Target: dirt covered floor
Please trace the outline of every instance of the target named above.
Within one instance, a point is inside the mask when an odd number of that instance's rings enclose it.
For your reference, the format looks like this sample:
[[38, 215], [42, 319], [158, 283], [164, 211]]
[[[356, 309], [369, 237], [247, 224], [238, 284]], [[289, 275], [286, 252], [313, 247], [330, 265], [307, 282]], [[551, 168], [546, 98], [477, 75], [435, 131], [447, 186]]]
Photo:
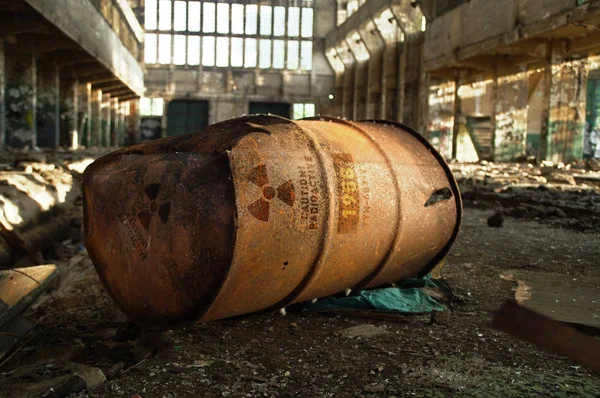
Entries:
[[[595, 219], [600, 204], [596, 185], [572, 180], [553, 183], [539, 170], [522, 166], [526, 174], [514, 177], [523, 170], [501, 170], [489, 165], [453, 165], [466, 198], [463, 229], [441, 272], [456, 296], [448, 318], [432, 324], [420, 317], [408, 322], [382, 321], [335, 315], [296, 313], [254, 314], [161, 333], [145, 331], [128, 322], [107, 295], [78, 239], [64, 241], [45, 256], [61, 267], [60, 283], [27, 311], [26, 316], [39, 324], [24, 345], [0, 367], [0, 396], [5, 397], [277, 397], [333, 397], [476, 396], [481, 397], [600, 396], [600, 376], [590, 374], [579, 366], [488, 327], [494, 311], [505, 301], [514, 297], [515, 283], [499, 277], [509, 269], [556, 273], [572, 280], [600, 277], [600, 230]], [[501, 212], [503, 228], [488, 227], [488, 217]], [[346, 329], [361, 325], [357, 337], [349, 338]], [[573, 172], [555, 169], [551, 171], [572, 176]], [[536, 181], [527, 176], [544, 177]]]

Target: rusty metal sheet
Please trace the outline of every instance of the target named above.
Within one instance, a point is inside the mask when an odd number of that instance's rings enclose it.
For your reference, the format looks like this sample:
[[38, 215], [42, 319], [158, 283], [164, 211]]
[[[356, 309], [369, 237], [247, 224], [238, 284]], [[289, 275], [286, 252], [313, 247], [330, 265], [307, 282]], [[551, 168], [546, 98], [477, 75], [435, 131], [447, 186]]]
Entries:
[[498, 311], [493, 320], [492, 325], [495, 328], [537, 345], [558, 355], [567, 357], [600, 375], [600, 343], [593, 337], [577, 330], [562, 322], [551, 319], [512, 302], [508, 302]]
[[442, 157], [416, 132], [393, 122], [352, 122], [318, 117], [295, 122], [275, 116], [250, 116], [217, 123], [196, 134], [153, 141], [109, 154], [88, 168], [84, 180], [86, 243], [95, 265], [109, 292], [131, 318], [146, 325], [171, 326], [198, 319], [206, 321], [267, 309], [281, 308], [291, 303], [334, 294], [349, 288], [357, 290], [428, 273], [447, 253], [459, 230], [462, 211], [458, 187]]

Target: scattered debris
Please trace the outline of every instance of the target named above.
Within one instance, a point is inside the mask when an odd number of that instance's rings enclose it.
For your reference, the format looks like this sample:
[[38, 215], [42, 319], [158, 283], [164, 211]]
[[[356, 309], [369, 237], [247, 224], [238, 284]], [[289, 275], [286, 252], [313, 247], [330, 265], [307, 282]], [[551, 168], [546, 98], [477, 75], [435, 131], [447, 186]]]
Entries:
[[59, 398], [66, 397], [82, 392], [86, 390], [90, 391], [103, 384], [106, 380], [104, 373], [99, 368], [72, 362], [57, 362], [50, 364], [33, 366], [29, 365], [16, 368], [8, 375], [0, 380], [0, 390], [8, 396], [12, 398], [48, 397]]
[[351, 327], [340, 332], [341, 335], [347, 338], [352, 339], [360, 337], [361, 338], [369, 338], [389, 334], [390, 332], [384, 328], [380, 327], [370, 324], [363, 324]]
[[488, 226], [492, 227], [497, 228], [503, 227], [504, 221], [504, 214], [500, 211], [499, 211], [494, 214], [488, 218], [487, 222]]

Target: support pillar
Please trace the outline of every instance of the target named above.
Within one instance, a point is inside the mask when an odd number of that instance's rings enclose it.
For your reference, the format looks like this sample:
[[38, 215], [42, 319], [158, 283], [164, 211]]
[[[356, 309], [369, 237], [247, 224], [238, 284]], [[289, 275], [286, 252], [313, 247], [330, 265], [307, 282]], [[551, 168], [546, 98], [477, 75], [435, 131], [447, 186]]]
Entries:
[[380, 97], [379, 99], [380, 103], [379, 114], [377, 115], [379, 119], [384, 120], [386, 119], [387, 99], [387, 74], [388, 56], [389, 50], [388, 45], [383, 38], [379, 30], [377, 31], [384, 43], [381, 52], [381, 65], [380, 88], [381, 86]]
[[5, 113], [4, 118], [5, 124], [5, 137], [4, 142], [7, 146], [15, 148], [32, 147], [36, 145], [36, 122], [36, 87], [37, 73], [35, 57], [19, 55], [16, 46], [9, 46], [4, 42], [4, 61], [5, 79], [4, 88], [5, 92], [4, 101]]
[[0, 148], [4, 148], [6, 133], [6, 111], [5, 100], [6, 72], [5, 68], [4, 47], [3, 40], [4, 39], [0, 38]]
[[403, 84], [404, 88], [403, 113], [403, 122], [414, 129], [418, 129], [420, 124], [419, 115], [420, 93], [421, 69], [422, 65], [422, 50], [424, 38], [424, 34], [420, 32], [406, 35], [405, 48], [405, 52], [403, 61], [404, 71], [404, 80]]
[[91, 97], [91, 135], [90, 146], [101, 146], [102, 140], [102, 90], [93, 90]]
[[542, 88], [542, 98], [543, 98], [541, 114], [540, 141], [538, 155], [538, 161], [547, 160], [549, 143], [549, 128], [550, 106], [550, 101], [552, 85], [552, 66], [551, 59], [550, 57], [544, 68], [542, 80], [543, 87]]
[[457, 156], [457, 152], [459, 129], [460, 125], [461, 109], [461, 100], [458, 94], [460, 86], [460, 71], [456, 69], [455, 73], [454, 90], [453, 113], [453, 125], [452, 142], [452, 146], [451, 159], [456, 160]]
[[37, 97], [36, 112], [37, 146], [54, 148], [59, 145], [60, 127], [60, 116], [59, 112], [60, 106], [60, 82], [58, 66], [55, 63], [48, 60], [41, 60], [37, 69]]
[[395, 115], [395, 120], [399, 122], [404, 122], [405, 85], [406, 54], [406, 53], [406, 41], [398, 43], [397, 54], [396, 82]]
[[118, 141], [119, 131], [120, 127], [119, 122], [120, 122], [119, 113], [120, 108], [119, 106], [119, 102], [118, 98], [111, 98], [111, 126], [110, 147], [114, 148], [119, 146]]
[[60, 121], [60, 145], [66, 148], [75, 149], [79, 146], [80, 135], [79, 126], [79, 82], [73, 78], [63, 79], [62, 78], [60, 88], [60, 110], [61, 114]]
[[126, 116], [125, 118], [128, 108], [129, 110], [129, 104], [130, 103], [126, 102], [124, 103], [120, 103], [119, 122], [119, 126], [120, 126], [117, 144], [120, 148], [121, 147], [125, 145], [125, 137], [127, 128], [126, 127]]
[[78, 117], [80, 136], [81, 134], [79, 144], [87, 147], [91, 147], [92, 137], [92, 120], [91, 116], [92, 112], [92, 92], [90, 83], [83, 83], [78, 88], [79, 95], [78, 104]]
[[109, 147], [111, 140], [111, 121], [112, 105], [111, 98], [110, 94], [102, 94], [101, 99], [102, 104], [101, 107], [101, 141], [100, 145], [103, 147]]
[[353, 78], [352, 82], [353, 86], [353, 97], [352, 116], [352, 120], [358, 120], [358, 99], [359, 95], [358, 90], [359, 86], [358, 83], [360, 75], [359, 72], [360, 66], [358, 62], [355, 62], [353, 72]]
[[[369, 40], [366, 36], [362, 31], [362, 29], [357, 29], [359, 36], [364, 44], [368, 54], [369, 54], [369, 58], [363, 65], [366, 69], [366, 88], [362, 90], [366, 92], [366, 98], [364, 106], [364, 117], [360, 117], [360, 119], [370, 119], [374, 118], [373, 111], [374, 105], [371, 100], [373, 88], [373, 68], [379, 66], [374, 64], [375, 62], [373, 48], [369, 48]], [[358, 118], [354, 120], [358, 120]]]
[[499, 98], [498, 97], [498, 70], [497, 66], [494, 66], [493, 73], [493, 77], [491, 87], [492, 107], [492, 111], [490, 120], [491, 124], [490, 155], [490, 159], [488, 160], [495, 161], [496, 143], [496, 131], [497, 123], [496, 118]]

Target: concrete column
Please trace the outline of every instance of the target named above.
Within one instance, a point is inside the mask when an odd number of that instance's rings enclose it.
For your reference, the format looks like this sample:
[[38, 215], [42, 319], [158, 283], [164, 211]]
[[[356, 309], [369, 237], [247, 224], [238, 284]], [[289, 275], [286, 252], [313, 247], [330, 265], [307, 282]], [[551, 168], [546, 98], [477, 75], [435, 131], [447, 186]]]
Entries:
[[542, 79], [542, 96], [543, 100], [541, 112], [540, 142], [538, 154], [538, 161], [547, 160], [549, 143], [549, 128], [550, 106], [552, 83], [552, 65], [549, 60], [544, 67]]
[[102, 90], [93, 90], [91, 97], [91, 135], [90, 146], [101, 146], [102, 140]]
[[119, 134], [118, 134], [120, 126], [119, 123], [120, 122], [119, 117], [119, 102], [118, 98], [111, 98], [111, 124], [110, 147], [118, 147], [118, 138]]
[[495, 160], [496, 145], [496, 130], [497, 124], [496, 119], [498, 103], [498, 69], [496, 65], [493, 70], [493, 77], [491, 87], [492, 106], [491, 121], [491, 139], [490, 146], [491, 144], [490, 152], [490, 160], [493, 161]]
[[387, 98], [387, 75], [388, 71], [387, 67], [389, 50], [388, 45], [383, 39], [380, 32], [378, 31], [379, 34], [384, 43], [381, 54], [381, 67], [380, 86], [381, 86], [379, 102], [380, 101], [379, 115], [377, 115], [379, 119], [386, 120]]
[[126, 123], [125, 125], [126, 117], [125, 119], [126, 112], [127, 106], [128, 108], [128, 103], [120, 103], [119, 120], [119, 131], [117, 145], [120, 147], [125, 145]]
[[358, 84], [360, 76], [359, 72], [360, 66], [357, 61], [354, 65], [352, 84], [353, 90], [353, 97], [352, 116], [352, 120], [356, 121], [358, 118], [358, 110], [359, 88], [359, 84]]
[[5, 68], [4, 47], [2, 38], [0, 38], [0, 148], [4, 147], [6, 134], [6, 118], [5, 95], [5, 89], [6, 81], [5, 77], [6, 73]]
[[452, 152], [451, 158], [456, 160], [457, 156], [457, 150], [459, 129], [460, 125], [461, 109], [461, 100], [458, 93], [460, 86], [460, 74], [459, 70], [455, 70], [455, 79], [453, 109], [453, 123], [452, 146]]
[[35, 110], [36, 96], [36, 84], [37, 76], [36, 63], [34, 57], [23, 56], [19, 54], [14, 46], [7, 46], [5, 42], [4, 47], [5, 82], [4, 85], [5, 94], [4, 98], [5, 102], [5, 144], [10, 147], [20, 148], [26, 146], [34, 146], [36, 142], [35, 132], [36, 130], [35, 121], [36, 108]]
[[396, 121], [403, 122], [404, 120], [405, 86], [405, 79], [406, 59], [407, 55], [406, 48], [406, 42], [398, 42], [397, 53], [396, 84], [395, 113], [395, 117]]
[[364, 68], [366, 73], [363, 76], [362, 82], [364, 81], [366, 76], [366, 87], [358, 91], [366, 96], [365, 102], [362, 111], [365, 114], [360, 117], [356, 115], [354, 116], [354, 120], [363, 119], [371, 119], [372, 117], [374, 104], [371, 101], [373, 85], [373, 72], [372, 70], [375, 62], [373, 49], [368, 47], [368, 41], [365, 40], [366, 35], [363, 33], [362, 29], [356, 29], [362, 41], [365, 45], [365, 47], [369, 56], [368, 60], [362, 64], [361, 63], [361, 68]]
[[91, 99], [91, 84], [87, 83], [78, 85], [78, 90], [78, 127], [80, 136], [79, 139], [79, 145], [83, 145], [87, 147], [91, 146]]
[[80, 140], [78, 103], [79, 101], [79, 82], [73, 78], [68, 79], [62, 79], [60, 83], [60, 145], [66, 148], [77, 149]]
[[406, 52], [403, 62], [404, 70], [404, 80], [403, 84], [404, 88], [403, 115], [403, 122], [414, 129], [418, 129], [420, 124], [419, 117], [420, 91], [419, 89], [421, 77], [422, 59], [422, 51], [424, 35], [421, 33], [414, 33], [406, 36], [405, 48]]
[[110, 94], [102, 94], [101, 99], [101, 141], [100, 145], [103, 147], [109, 147], [111, 142], [111, 111], [112, 107], [111, 98]]
[[38, 146], [37, 139], [38, 135], [37, 122], [37, 114], [38, 88], [37, 73], [38, 66], [36, 57], [32, 57], [32, 69], [31, 73], [32, 83], [32, 104], [31, 115], [32, 135], [31, 142], [34, 147]]
[[60, 116], [59, 112], [60, 106], [60, 86], [59, 71], [56, 63], [46, 60], [39, 60], [37, 74], [37, 97], [36, 112], [37, 142], [37, 146], [54, 148], [59, 145], [60, 125]]
[[129, 144], [132, 144], [141, 142], [141, 128], [140, 130], [141, 118], [139, 108], [140, 99], [129, 100], [130, 106], [130, 110], [129, 115], [126, 122]]

